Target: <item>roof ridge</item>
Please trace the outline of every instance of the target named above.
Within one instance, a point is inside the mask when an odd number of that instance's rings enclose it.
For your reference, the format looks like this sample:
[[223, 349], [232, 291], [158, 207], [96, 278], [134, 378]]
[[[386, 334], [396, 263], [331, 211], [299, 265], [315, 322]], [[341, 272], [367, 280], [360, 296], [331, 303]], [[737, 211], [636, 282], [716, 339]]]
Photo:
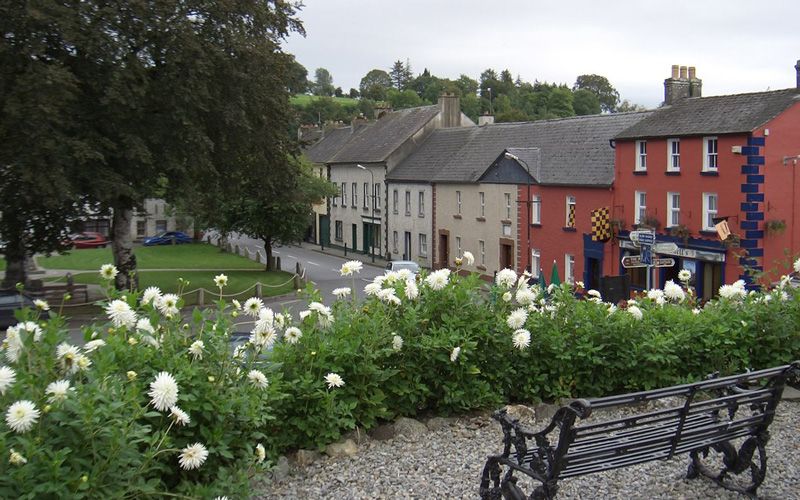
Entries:
[[688, 97], [677, 102], [679, 103], [689, 101], [719, 99], [729, 97], [750, 96], [785, 93], [796, 93], [800, 94], [800, 88], [794, 87], [782, 89], [749, 92], [743, 92], [732, 94], [727, 94], [710, 96]]

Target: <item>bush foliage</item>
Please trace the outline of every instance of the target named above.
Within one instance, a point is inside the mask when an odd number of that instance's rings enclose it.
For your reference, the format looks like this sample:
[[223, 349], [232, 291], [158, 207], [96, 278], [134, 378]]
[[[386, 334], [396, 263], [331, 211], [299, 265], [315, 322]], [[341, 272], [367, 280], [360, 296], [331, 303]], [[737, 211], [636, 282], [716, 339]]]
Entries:
[[[279, 454], [295, 448], [321, 448], [352, 428], [370, 428], [382, 420], [425, 413], [448, 414], [510, 402], [597, 396], [665, 386], [699, 379], [711, 372], [731, 373], [788, 363], [800, 356], [800, 296], [788, 285], [770, 291], [746, 293], [742, 283], [724, 286], [719, 299], [700, 306], [688, 284], [673, 284], [619, 304], [604, 303], [597, 292], [566, 284], [543, 289], [507, 269], [499, 273], [495, 284], [444, 270], [417, 277], [403, 271], [379, 277], [366, 288], [367, 299], [357, 303], [345, 289], [333, 300], [307, 288], [308, 308], [296, 316], [270, 311], [255, 297], [242, 304], [219, 301], [215, 307], [183, 317], [166, 294], [108, 292], [109, 324], [84, 326], [86, 347], [69, 349], [64, 319], [40, 304], [40, 310], [23, 312], [22, 324], [11, 328], [3, 345], [6, 366], [0, 374], [0, 403], [7, 418], [0, 426], [0, 453], [4, 454], [0, 477], [0, 497], [130, 497], [172, 493], [188, 497], [247, 496], [249, 479]], [[179, 388], [174, 404], [190, 417], [186, 426], [168, 409], [159, 409], [152, 384], [162, 371], [172, 375]], [[39, 413], [29, 430], [20, 431], [10, 408], [17, 401], [30, 401]], [[178, 461], [192, 443], [202, 443], [209, 455], [197, 468], [185, 469]], [[236, 347], [230, 333], [243, 318], [256, 323], [248, 342]], [[48, 390], [52, 381], [67, 380], [72, 388], [59, 398]], [[352, 262], [344, 265], [343, 274], [355, 277], [361, 264]]]

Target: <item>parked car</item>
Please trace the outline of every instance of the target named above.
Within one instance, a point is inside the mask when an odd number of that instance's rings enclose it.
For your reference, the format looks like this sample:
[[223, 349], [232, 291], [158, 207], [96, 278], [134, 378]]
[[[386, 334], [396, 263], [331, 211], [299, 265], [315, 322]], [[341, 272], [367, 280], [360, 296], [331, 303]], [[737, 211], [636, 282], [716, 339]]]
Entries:
[[182, 232], [178, 231], [166, 231], [152, 237], [146, 237], [143, 242], [144, 247], [145, 246], [192, 243], [193, 242], [193, 238]]
[[420, 266], [416, 262], [412, 261], [402, 260], [396, 261], [391, 261], [387, 263], [386, 270], [389, 271], [397, 271], [402, 269], [406, 269], [411, 271], [415, 275], [420, 272]]
[[110, 242], [103, 234], [95, 232], [83, 232], [81, 233], [70, 236], [70, 243], [75, 249], [96, 248], [105, 248]]
[[10, 326], [17, 324], [18, 322], [14, 315], [16, 310], [26, 307], [34, 307], [33, 301], [29, 296], [14, 290], [4, 290], [0, 292], [0, 328], [4, 329]]

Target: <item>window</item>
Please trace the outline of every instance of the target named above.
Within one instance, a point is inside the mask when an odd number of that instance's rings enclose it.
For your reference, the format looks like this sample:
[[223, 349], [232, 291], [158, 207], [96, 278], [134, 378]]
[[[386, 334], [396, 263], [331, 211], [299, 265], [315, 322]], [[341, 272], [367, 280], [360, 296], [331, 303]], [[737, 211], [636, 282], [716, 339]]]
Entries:
[[160, 233], [166, 231], [167, 231], [167, 221], [165, 220], [157, 220], [156, 223], [156, 233]]
[[462, 253], [462, 247], [461, 238], [460, 236], [456, 236], [455, 241], [456, 239], [456, 257], [461, 258], [463, 254]]
[[373, 208], [376, 210], [380, 210], [381, 208], [381, 191], [382, 193], [381, 184], [379, 183], [375, 183], [374, 188], [373, 198], [374, 202]]
[[569, 254], [565, 254], [565, 281], [569, 283], [574, 283], [574, 274], [575, 260], [574, 256]]
[[352, 201], [352, 206], [353, 208], [357, 208], [358, 202], [358, 194], [357, 183], [353, 182], [351, 187]]
[[340, 199], [341, 194], [338, 190], [336, 195], [332, 197], [331, 201], [331, 205], [334, 207], [336, 207], [338, 203], [339, 197]]
[[571, 228], [575, 228], [575, 221], [576, 199], [574, 196], [566, 196], [566, 214], [565, 227]]
[[713, 220], [717, 215], [718, 209], [718, 198], [716, 193], [703, 193], [703, 230], [708, 230], [712, 231], [716, 229]]
[[718, 142], [716, 137], [706, 137], [704, 140], [704, 154], [703, 171], [711, 171], [716, 172], [718, 169]]
[[635, 196], [634, 224], [638, 224], [645, 218], [646, 210], [646, 192], [636, 191]]
[[397, 231], [393, 231], [393, 253], [398, 253], [398, 233]]
[[480, 217], [484, 217], [485, 215], [485, 193], [483, 192], [479, 192], [480, 212]]
[[335, 221], [335, 240], [340, 241], [344, 240], [343, 239], [343, 222], [341, 221]]
[[405, 194], [405, 215], [410, 216], [411, 214], [411, 195], [410, 191], [406, 191]]
[[424, 202], [424, 191], [419, 191], [418, 196], [418, 203], [419, 207], [418, 209], [418, 213], [420, 217], [424, 217], [425, 213]]
[[461, 214], [462, 210], [462, 208], [461, 191], [456, 191], [456, 192], [457, 214]]
[[485, 256], [485, 244], [484, 240], [479, 240], [479, 244], [480, 264], [484, 266], [485, 266], [486, 261]]
[[531, 224], [541, 224], [541, 195], [533, 195], [532, 199], [531, 210]]
[[422, 256], [427, 256], [427, 238], [426, 234], [423, 233], [419, 233], [419, 255]]
[[530, 271], [532, 275], [532, 277], [537, 278], [539, 277], [541, 268], [541, 254], [540, 250], [536, 249], [531, 249], [531, 267]]
[[369, 183], [364, 182], [366, 183], [363, 183], [363, 208], [369, 208]]
[[341, 203], [342, 207], [346, 207], [347, 205], [347, 196], [346, 183], [342, 181], [341, 186], [341, 195], [342, 199]]
[[506, 219], [510, 220], [511, 218], [511, 194], [509, 193], [504, 193], [505, 202], [506, 206]]
[[371, 224], [371, 231], [372, 247], [376, 249], [376, 253], [381, 246], [380, 240], [381, 228], [379, 224]]
[[637, 155], [636, 158], [635, 171], [646, 171], [647, 167], [647, 142], [642, 140], [643, 141], [636, 141], [636, 151]]
[[676, 226], [680, 224], [680, 193], [670, 192], [667, 195], [667, 227]]
[[667, 165], [667, 171], [676, 172], [680, 171], [680, 139], [667, 139], [667, 150], [668, 154]]
[[394, 188], [393, 193], [393, 213], [396, 214], [398, 213], [398, 207], [399, 199], [398, 190]]
[[140, 237], [145, 235], [146, 230], [145, 228], [146, 224], [144, 220], [140, 220], [136, 222], [136, 235]]

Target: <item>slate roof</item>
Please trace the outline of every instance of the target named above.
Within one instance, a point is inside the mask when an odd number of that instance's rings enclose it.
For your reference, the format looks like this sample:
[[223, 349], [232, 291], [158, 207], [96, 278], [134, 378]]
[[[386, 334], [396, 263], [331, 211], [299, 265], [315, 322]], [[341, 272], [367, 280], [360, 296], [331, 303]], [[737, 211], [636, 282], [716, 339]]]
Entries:
[[782, 90], [743, 94], [692, 98], [683, 99], [672, 105], [656, 109], [651, 116], [620, 132], [615, 138], [622, 139], [630, 139], [652, 137], [666, 137], [696, 135], [704, 135], [749, 132], [765, 124], [792, 105], [800, 101], [800, 89], [793, 88]]
[[[315, 163], [328, 163], [335, 155], [352, 137], [352, 127], [344, 127], [328, 131], [323, 138], [313, 145], [304, 151], [309, 160]], [[357, 129], [357, 133], [362, 130]]]
[[385, 115], [360, 132], [357, 131], [327, 163], [376, 163], [385, 161], [391, 154], [439, 113], [439, 105], [410, 108], [392, 112]]
[[418, 150], [393, 169], [386, 178], [391, 181], [418, 181], [441, 183], [475, 183], [506, 148], [527, 162], [526, 151], [514, 148], [538, 148], [540, 152], [540, 169], [529, 162], [533, 174], [541, 184], [607, 186], [613, 184], [614, 151], [608, 142], [623, 130], [650, 116], [652, 111], [595, 115], [520, 123], [503, 123], [465, 129], [436, 129]]

